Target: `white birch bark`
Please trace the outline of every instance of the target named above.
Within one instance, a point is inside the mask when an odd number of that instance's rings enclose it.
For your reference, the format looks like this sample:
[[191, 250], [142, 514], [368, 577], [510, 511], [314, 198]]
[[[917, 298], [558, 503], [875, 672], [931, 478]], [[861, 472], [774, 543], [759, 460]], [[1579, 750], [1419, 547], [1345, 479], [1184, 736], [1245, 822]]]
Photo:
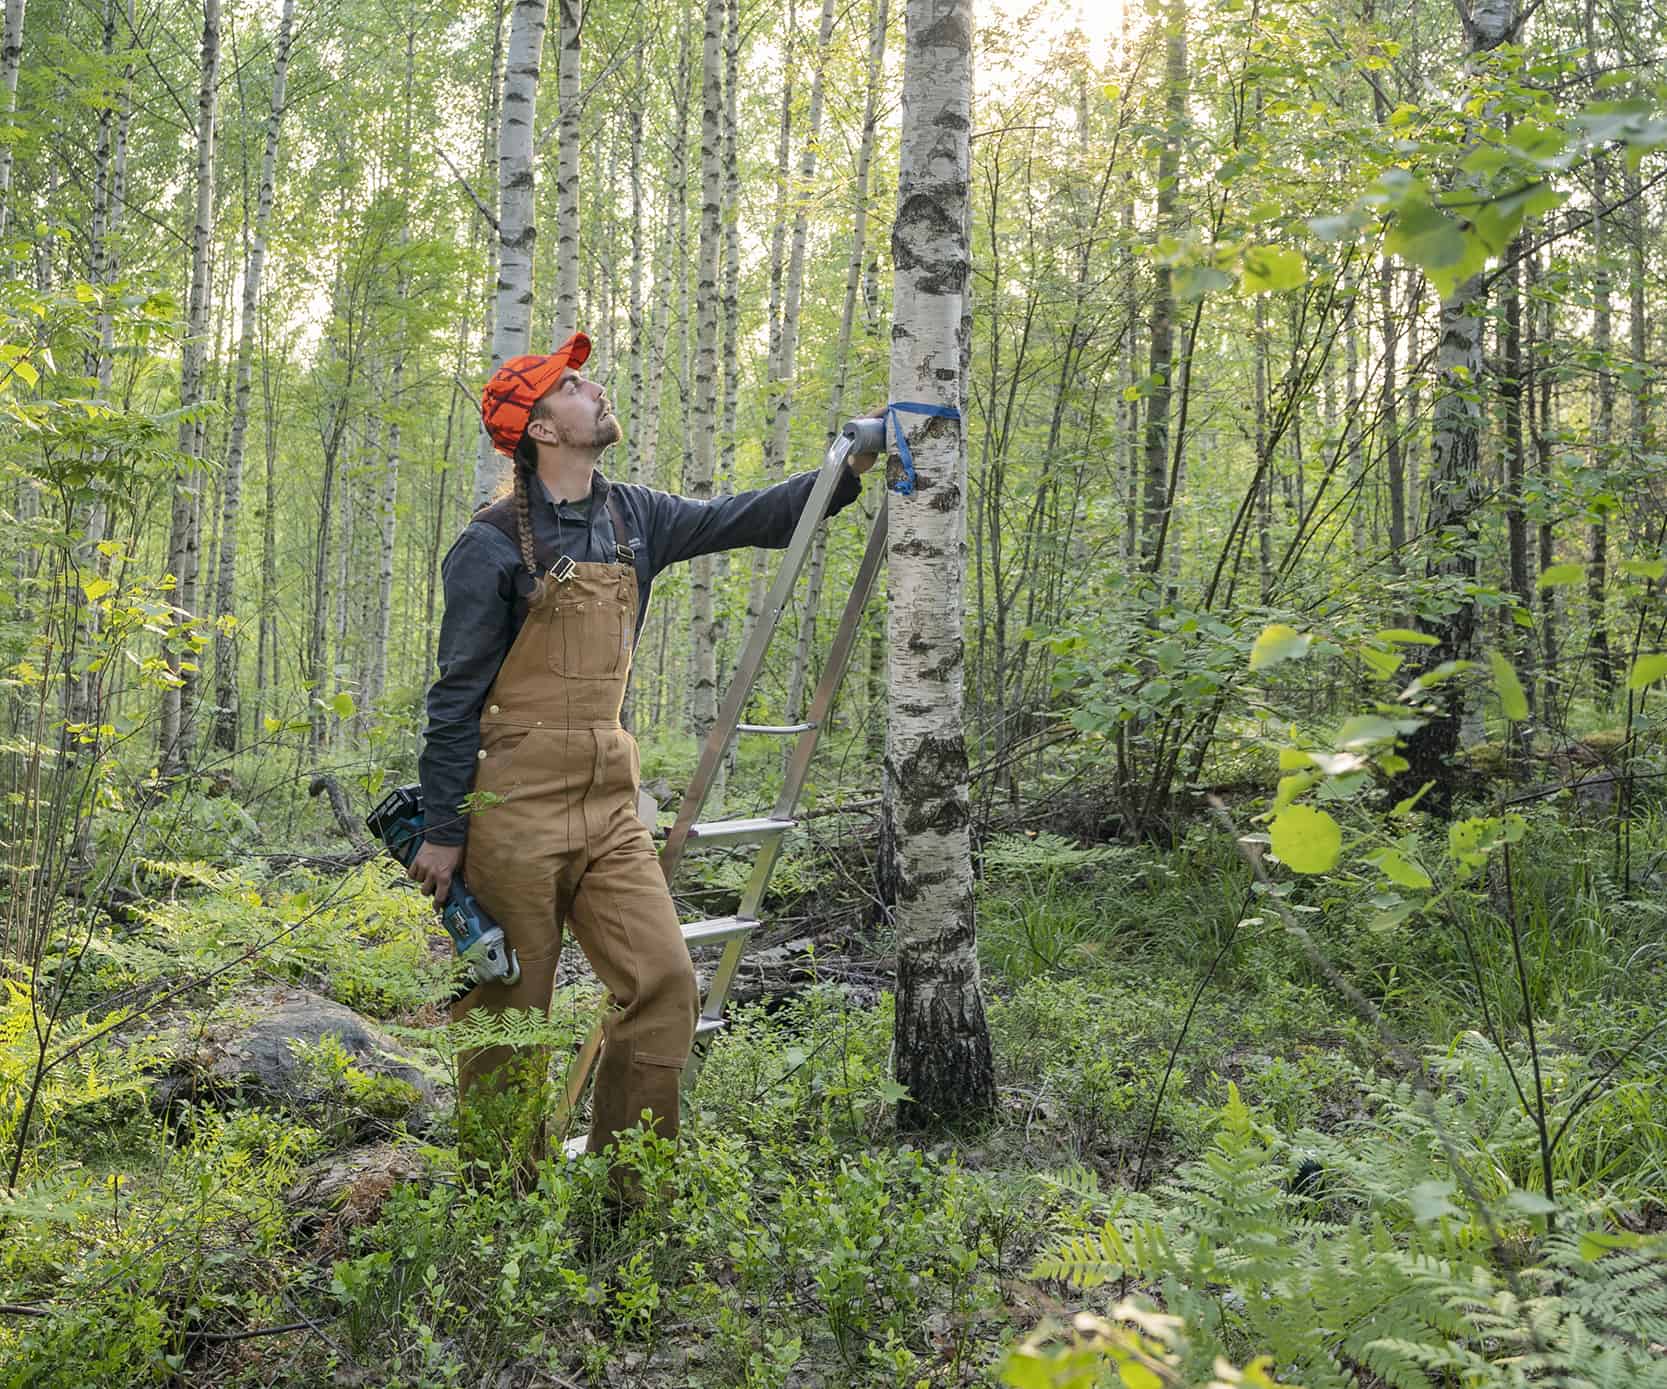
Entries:
[[[196, 121], [197, 154], [191, 274], [182, 358], [180, 400], [187, 413], [201, 404], [209, 313], [212, 307], [211, 262], [214, 232], [214, 168], [217, 84], [220, 52], [219, 0], [204, 0], [200, 74]], [[168, 567], [176, 579], [174, 601], [183, 621], [189, 621], [196, 597], [200, 545], [199, 468], [204, 433], [200, 425], [188, 414], [179, 422], [178, 450], [185, 460], [175, 470]], [[191, 672], [180, 653], [173, 650], [166, 659], [173, 681], [163, 694], [158, 758], [163, 776], [177, 775], [183, 763], [191, 730], [186, 726]]]
[[[404, 251], [409, 243], [409, 225], [401, 225], [399, 239], [401, 254], [395, 289], [397, 312], [394, 349], [387, 398], [389, 412], [386, 449], [382, 462], [382, 486], [379, 511], [379, 558], [371, 621], [369, 658], [362, 707], [359, 712], [360, 728], [367, 727], [369, 719], [385, 693], [392, 624], [393, 583], [397, 526], [397, 502], [401, 465], [403, 393], [406, 349], [405, 314], [409, 290]], [[406, 36], [402, 122], [402, 182], [406, 190], [412, 188], [410, 154], [413, 144], [412, 117], [414, 100], [416, 27], [413, 19]]]
[[[285, 106], [285, 93], [295, 0], [284, 0], [276, 39], [270, 107], [266, 125], [256, 213], [244, 266], [233, 408], [224, 472], [220, 546], [215, 611], [224, 617], [236, 613], [237, 529], [252, 383], [253, 353], [266, 249], [274, 197], [277, 154]], [[212, 736], [215, 747], [234, 752], [238, 741], [240, 702], [237, 663], [238, 642], [231, 634], [217, 629], [214, 645], [216, 689]]]
[[[1443, 546], [1428, 563], [1427, 577], [1467, 582], [1476, 578], [1476, 512], [1484, 494], [1478, 452], [1483, 411], [1474, 387], [1484, 372], [1482, 314], [1485, 304], [1481, 276], [1471, 276], [1441, 300], [1436, 365], [1437, 388], [1431, 410], [1431, 447], [1427, 483], [1426, 525], [1434, 533], [1451, 535], [1456, 543]], [[1409, 765], [1400, 784], [1414, 791], [1433, 782], [1421, 805], [1443, 819], [1451, 809], [1454, 775], [1451, 762], [1458, 749], [1463, 708], [1463, 682], [1449, 680], [1436, 687], [1433, 693], [1434, 715], [1406, 741], [1405, 755]], [[1420, 628], [1437, 641], [1425, 651], [1425, 670], [1449, 660], [1473, 657], [1477, 609], [1468, 602], [1455, 605], [1451, 614], [1419, 619]], [[1475, 0], [1465, 21], [1469, 57], [1498, 47], [1516, 28], [1516, 0]]]
[[722, 418], [720, 426], [719, 491], [733, 488], [736, 445], [735, 430], [738, 400], [739, 181], [737, 142], [739, 62], [739, 0], [726, 0], [726, 25], [724, 41], [724, 114], [721, 157], [722, 169], [722, 210], [723, 226], [721, 303], [722, 317]]
[[[984, 1113], [994, 1106], [993, 1064], [976, 951], [969, 830], [968, 764], [963, 729], [966, 436], [963, 421], [908, 414], [894, 421], [913, 455], [914, 493], [892, 495], [888, 551], [888, 717], [884, 814], [895, 849], [895, 920], [898, 948], [894, 1062], [897, 1079], [909, 1091], [898, 1118], [910, 1127]], [[894, 308], [889, 378], [890, 398], [964, 408], [970, 260], [968, 219], [972, 69], [972, 0], [907, 0], [898, 212], [893, 228]]]
[[628, 110], [631, 205], [630, 217], [631, 259], [628, 306], [631, 368], [626, 385], [626, 437], [624, 441], [627, 479], [633, 483], [640, 481], [643, 443], [640, 431], [645, 390], [644, 352], [648, 340], [643, 317], [643, 257], [645, 241], [643, 184], [644, 104], [643, 84], [644, 78], [643, 49], [639, 46], [635, 62], [635, 79], [632, 85]]
[[[830, 444], [843, 424], [856, 303], [865, 255], [869, 181], [883, 69], [889, 0], [875, 0], [871, 20], [867, 65], [867, 85], [855, 175], [851, 249], [847, 265], [845, 292], [835, 353], [836, 374], [827, 417], [826, 436]], [[799, 721], [813, 648], [825, 568], [826, 528], [817, 531], [809, 564], [804, 603], [788, 686], [786, 723]]]
[[[701, 154], [701, 216], [696, 294], [697, 333], [689, 495], [700, 500], [711, 497], [713, 491], [717, 413], [717, 280], [721, 233], [720, 200], [721, 39], [724, 16], [724, 0], [706, 0], [702, 73]], [[710, 556], [694, 560], [691, 566], [691, 728], [697, 738], [703, 738], [715, 721], [717, 700], [716, 635], [713, 595], [713, 565]]]
[[581, 29], [583, 18], [583, 0], [558, 0], [558, 68], [557, 89], [559, 136], [557, 179], [557, 292], [552, 348], [560, 345], [577, 328], [580, 218], [579, 190], [580, 170], [580, 121]]
[[[6, 0], [4, 16], [4, 31], [0, 38], [0, 121], [9, 123], [16, 104], [16, 94], [21, 62], [25, 0]], [[0, 143], [0, 235], [4, 235], [7, 228], [13, 165], [12, 146]]]
[[[776, 481], [784, 468], [789, 444], [795, 363], [803, 284], [811, 189], [816, 171], [824, 92], [824, 75], [835, 16], [834, 0], [823, 0], [805, 134], [798, 173], [789, 193], [794, 214], [783, 286], [780, 332], [767, 395], [772, 413], [770, 435], [764, 451], [766, 484]], [[756, 551], [748, 593], [742, 644], [746, 643], [760, 615], [767, 578], [775, 563], [762, 553]]]
[[[505, 58], [505, 75], [498, 138], [499, 221], [497, 241], [498, 263], [491, 366], [494, 371], [503, 361], [528, 350], [533, 298], [533, 255], [536, 238], [533, 153], [537, 90], [547, 14], [547, 0], [514, 0]], [[477, 506], [496, 492], [507, 473], [507, 461], [493, 449], [483, 427], [474, 488]]]
[[[1607, 473], [1613, 462], [1615, 378], [1608, 361], [1613, 345], [1612, 278], [1609, 260], [1609, 217], [1604, 210], [1609, 196], [1607, 160], [1600, 155], [1593, 160], [1594, 215], [1590, 226], [1593, 262], [1593, 311], [1592, 350], [1597, 362], [1594, 385], [1596, 395], [1589, 466], [1597, 492], [1608, 492]], [[1594, 682], [1600, 697], [1606, 701], [1616, 684], [1606, 610], [1609, 527], [1607, 513], [1595, 507], [1591, 528], [1587, 585], [1589, 644]]]

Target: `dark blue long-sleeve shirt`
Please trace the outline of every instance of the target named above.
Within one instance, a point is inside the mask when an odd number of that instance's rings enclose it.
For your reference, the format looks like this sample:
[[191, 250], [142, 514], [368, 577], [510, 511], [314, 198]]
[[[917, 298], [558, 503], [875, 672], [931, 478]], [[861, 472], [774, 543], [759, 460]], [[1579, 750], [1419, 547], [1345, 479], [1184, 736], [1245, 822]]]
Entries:
[[[425, 806], [425, 838], [439, 844], [462, 844], [466, 828], [461, 806], [473, 778], [480, 741], [479, 718], [487, 694], [520, 627], [514, 604], [516, 575], [523, 565], [515, 544], [497, 527], [476, 520], [465, 528], [442, 562], [445, 606], [438, 642], [439, 675], [428, 693], [425, 744], [418, 764]], [[614, 562], [616, 542], [633, 549], [640, 598], [635, 632], [640, 635], [655, 575], [672, 564], [722, 550], [746, 547], [785, 548], [808, 501], [819, 470], [802, 473], [770, 487], [701, 502], [633, 484], [612, 483], [595, 471], [588, 508], [553, 503], [543, 486], [533, 489], [530, 506], [535, 542], [542, 553], [568, 556], [577, 562]], [[860, 481], [847, 467], [836, 484], [827, 513], [832, 516], [859, 496]], [[607, 499], [611, 490], [616, 495], [629, 535], [616, 538]]]

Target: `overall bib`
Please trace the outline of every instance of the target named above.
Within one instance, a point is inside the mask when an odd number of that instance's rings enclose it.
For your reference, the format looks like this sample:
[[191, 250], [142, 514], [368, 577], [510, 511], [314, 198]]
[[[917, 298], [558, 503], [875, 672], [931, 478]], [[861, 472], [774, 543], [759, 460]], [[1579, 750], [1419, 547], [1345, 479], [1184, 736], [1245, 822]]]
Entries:
[[[521, 976], [515, 985], [479, 984], [454, 1007], [454, 1018], [474, 1010], [539, 1009], [548, 1015], [565, 922], [611, 997], [594, 1089], [589, 1151], [599, 1151], [649, 1111], [654, 1130], [669, 1138], [678, 1130], [680, 1075], [693, 1039], [699, 1004], [694, 970], [648, 829], [637, 815], [638, 748], [619, 718], [631, 660], [638, 591], [634, 565], [561, 561], [544, 580], [485, 701], [474, 790], [500, 799], [470, 816], [463, 868], [465, 879], [519, 956]], [[492, 1046], [459, 1057], [459, 1138], [463, 1152], [495, 1162], [508, 1155], [526, 1172], [544, 1155], [549, 1056], [546, 1049]]]

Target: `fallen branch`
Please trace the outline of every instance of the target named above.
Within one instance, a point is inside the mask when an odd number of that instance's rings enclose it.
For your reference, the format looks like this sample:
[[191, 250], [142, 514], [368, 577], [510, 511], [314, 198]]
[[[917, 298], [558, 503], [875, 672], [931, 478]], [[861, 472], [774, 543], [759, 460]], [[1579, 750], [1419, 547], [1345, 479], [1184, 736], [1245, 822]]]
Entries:
[[315, 797], [322, 792], [327, 795], [332, 811], [342, 832], [354, 845], [356, 850], [368, 857], [373, 857], [375, 852], [363, 835], [360, 822], [353, 814], [351, 806], [344, 791], [334, 777], [326, 773], [316, 773], [309, 785], [308, 794]]

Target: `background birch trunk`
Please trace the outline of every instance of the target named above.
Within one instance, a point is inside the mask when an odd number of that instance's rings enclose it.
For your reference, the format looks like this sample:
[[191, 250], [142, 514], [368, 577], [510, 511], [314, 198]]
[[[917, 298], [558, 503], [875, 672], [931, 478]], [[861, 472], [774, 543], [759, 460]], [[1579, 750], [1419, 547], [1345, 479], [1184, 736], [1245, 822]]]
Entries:
[[[701, 501], [712, 497], [716, 457], [718, 267], [722, 232], [720, 212], [721, 45], [724, 23], [724, 0], [706, 0], [702, 71], [701, 162], [701, 211], [695, 311], [698, 316], [695, 347], [694, 390], [688, 495]], [[696, 739], [702, 739], [715, 721], [717, 702], [716, 637], [712, 558], [704, 555], [691, 563], [690, 724]], [[712, 786], [712, 805], [722, 805], [722, 777]]]
[[[552, 351], [577, 329], [580, 219], [579, 187], [580, 165], [580, 104], [582, 0], [559, 0], [557, 97], [559, 116], [559, 141], [557, 187], [557, 289]], [[605, 356], [605, 365], [612, 370], [612, 359]]]
[[[1447, 538], [1426, 566], [1427, 576], [1467, 584], [1477, 577], [1476, 510], [1483, 496], [1478, 447], [1483, 411], [1474, 386], [1483, 378], [1484, 360], [1481, 314], [1485, 304], [1481, 276], [1470, 276], [1441, 300], [1425, 518], [1428, 529]], [[1461, 682], [1449, 680], [1429, 691], [1433, 714], [1404, 744], [1409, 765], [1402, 782], [1408, 796], [1428, 785], [1421, 806], [1443, 819], [1451, 808], [1454, 786], [1452, 761], [1458, 750], [1464, 701]], [[1424, 671], [1432, 670], [1442, 662], [1472, 657], [1477, 613], [1473, 602], [1454, 603], [1449, 614], [1419, 618], [1419, 628], [1437, 641], [1425, 651]], [[1511, 36], [1516, 24], [1516, 0], [1477, 0], [1466, 23], [1469, 58], [1494, 48]]]
[[[835, 380], [827, 415], [826, 438], [830, 444], [843, 425], [856, 303], [867, 246], [868, 190], [883, 69], [889, 0], [875, 0], [871, 21], [867, 65], [867, 90], [855, 173], [851, 251], [847, 264], [846, 284], [835, 354]], [[799, 721], [808, 680], [825, 568], [827, 530], [817, 531], [810, 559], [802, 612], [787, 693], [786, 723]]]
[[[228, 616], [236, 612], [237, 525], [250, 405], [255, 328], [260, 316], [261, 285], [274, 197], [277, 155], [285, 104], [286, 82], [295, 0], [284, 0], [274, 55], [272, 94], [266, 127], [256, 211], [244, 267], [233, 408], [224, 472], [220, 545], [215, 612]], [[215, 641], [215, 709], [212, 730], [212, 744], [230, 753], [237, 749], [239, 729], [238, 640], [227, 631], [217, 630]]]
[[[888, 552], [888, 724], [885, 771], [893, 794], [883, 803], [897, 877], [894, 915], [897, 939], [894, 1065], [897, 1080], [909, 1091], [899, 1108], [899, 1123], [912, 1128], [984, 1114], [994, 1107], [993, 1058], [980, 987], [970, 853], [968, 771], [963, 718], [966, 440], [963, 420], [904, 415], [894, 422], [913, 455], [913, 495], [893, 494]], [[892, 237], [895, 306], [890, 359], [890, 398], [963, 408], [965, 400], [965, 296], [969, 293], [970, 255], [968, 215], [973, 38], [971, 0], [908, 0], [898, 206]], [[894, 441], [893, 474], [901, 470]]]
[[1592, 519], [1587, 580], [1588, 619], [1590, 626], [1589, 649], [1594, 680], [1599, 697], [1605, 699], [1614, 691], [1615, 675], [1606, 611], [1609, 535], [1607, 495], [1613, 490], [1609, 478], [1613, 460], [1615, 378], [1609, 358], [1613, 347], [1612, 282], [1608, 260], [1609, 220], [1606, 208], [1609, 192], [1606, 160], [1600, 155], [1593, 163], [1593, 217], [1592, 221], [1593, 285], [1592, 349], [1595, 360], [1595, 402], [1590, 459], [1591, 486], [1597, 495], [1590, 503]]
[[[410, 233], [409, 222], [402, 222], [398, 237], [399, 251], [395, 285], [395, 336], [386, 400], [388, 414], [379, 511], [379, 549], [373, 611], [368, 629], [370, 642], [363, 703], [358, 716], [364, 730], [385, 693], [391, 635], [399, 479], [402, 462], [402, 414], [404, 407], [407, 317], [410, 284], [407, 263]], [[401, 126], [400, 178], [404, 189], [411, 189], [412, 111], [415, 94], [416, 21], [413, 17], [407, 30], [404, 66], [404, 95]]]
[[[198, 466], [205, 434], [195, 412], [202, 403], [209, 314], [212, 308], [211, 276], [214, 232], [214, 162], [217, 89], [220, 53], [219, 0], [204, 0], [200, 76], [196, 120], [196, 203], [192, 239], [192, 262], [181, 371], [181, 416], [177, 447], [184, 460], [175, 470], [168, 568], [175, 577], [176, 626], [180, 631], [193, 620], [197, 589], [200, 539], [200, 480]], [[174, 644], [165, 657], [172, 679], [162, 698], [158, 764], [163, 777], [177, 776], [183, 765], [190, 737], [189, 712], [194, 664]]]
[[[4, 31], [0, 38], [0, 121], [9, 124], [16, 105], [16, 94], [21, 64], [25, 0], [6, 0], [4, 16]], [[11, 142], [0, 142], [0, 237], [7, 231], [12, 177], [13, 158]]]
[[[824, 75], [835, 18], [834, 0], [823, 0], [810, 94], [807, 121], [797, 178], [790, 184], [789, 199], [793, 212], [787, 264], [784, 277], [779, 341], [766, 398], [770, 403], [771, 416], [769, 442], [765, 452], [765, 485], [778, 481], [785, 468], [789, 446], [794, 378], [802, 300], [811, 185], [815, 177], [824, 100]], [[774, 561], [755, 551], [742, 638], [743, 646], [760, 616], [768, 575], [773, 571]]]
[[[533, 255], [536, 239], [533, 149], [537, 90], [547, 14], [547, 0], [515, 0], [505, 56], [505, 75], [498, 138], [499, 224], [497, 229], [498, 269], [494, 314], [491, 369], [528, 350], [533, 296]], [[477, 505], [496, 493], [507, 474], [507, 461], [494, 450], [482, 427], [473, 498]]]
[[[1141, 553], [1142, 568], [1157, 578], [1169, 511], [1170, 407], [1173, 392], [1174, 340], [1174, 297], [1170, 267], [1159, 263], [1154, 270], [1154, 288], [1148, 321], [1150, 358], [1145, 410]], [[1171, 0], [1165, 14], [1165, 101], [1166, 125], [1156, 167], [1155, 223], [1158, 235], [1173, 234], [1178, 226], [1178, 178], [1187, 84], [1186, 9], [1178, 0]]]

